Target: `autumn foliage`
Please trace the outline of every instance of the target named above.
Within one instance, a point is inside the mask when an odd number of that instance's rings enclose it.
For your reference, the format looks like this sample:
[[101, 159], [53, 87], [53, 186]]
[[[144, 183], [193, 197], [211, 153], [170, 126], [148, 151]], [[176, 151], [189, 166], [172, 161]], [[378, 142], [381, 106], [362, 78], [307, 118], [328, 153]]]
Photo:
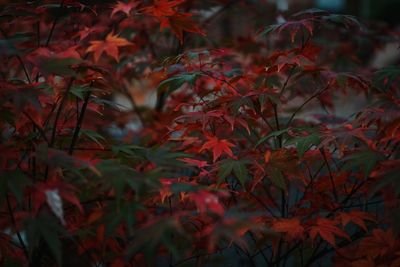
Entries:
[[[400, 172], [400, 68], [394, 65], [377, 70], [367, 66], [366, 54], [380, 50], [386, 42], [399, 41], [399, 34], [383, 26], [359, 22], [355, 17], [313, 9], [289, 15], [278, 25], [261, 24], [259, 28], [249, 30], [247, 36], [223, 41], [210, 39], [208, 23], [234, 3], [242, 9], [252, 9], [250, 1], [194, 1], [186, 0], [122, 1], [83, 1], [65, 0], [6, 3], [0, 8], [0, 137], [0, 266], [336, 266], [400, 266], [399, 216]], [[123, 96], [129, 103], [128, 108], [116, 100], [116, 96]], [[344, 103], [353, 107], [350, 113], [343, 112]], [[216, 12], [203, 18], [212, 6]], [[155, 96], [155, 103], [144, 100]]]

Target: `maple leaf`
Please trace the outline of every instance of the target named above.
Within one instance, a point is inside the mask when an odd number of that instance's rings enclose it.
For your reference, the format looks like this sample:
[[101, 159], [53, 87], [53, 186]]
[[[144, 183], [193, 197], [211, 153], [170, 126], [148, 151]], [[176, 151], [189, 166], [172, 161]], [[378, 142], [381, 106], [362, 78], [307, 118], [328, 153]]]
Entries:
[[374, 229], [371, 236], [367, 237], [364, 238], [360, 244], [360, 250], [363, 251], [368, 252], [369, 255], [374, 255], [374, 257], [382, 257], [386, 254], [391, 251], [396, 244], [396, 239], [394, 238], [395, 236], [392, 229], [387, 229], [389, 230], [385, 231], [381, 229]]
[[335, 247], [335, 236], [337, 236], [345, 238], [350, 240], [350, 239], [347, 233], [340, 229], [336, 226], [334, 221], [324, 218], [318, 218], [315, 226], [312, 226], [310, 232], [310, 236], [313, 241], [316, 237], [318, 235], [324, 240], [334, 247]]
[[201, 151], [208, 149], [213, 151], [213, 162], [217, 162], [215, 161], [221, 156], [223, 152], [227, 154], [231, 157], [233, 157], [233, 154], [231, 148], [235, 145], [224, 139], [219, 140], [217, 137], [210, 137], [208, 141], [204, 144], [200, 150]]
[[183, 158], [179, 160], [182, 161], [190, 165], [197, 166], [195, 167], [202, 168], [208, 166], [208, 163], [205, 161], [198, 160], [189, 158]]
[[93, 52], [94, 54], [94, 59], [97, 63], [100, 57], [103, 53], [104, 52], [115, 59], [118, 63], [119, 59], [119, 47], [133, 45], [132, 43], [128, 41], [124, 38], [118, 37], [117, 35], [113, 35], [113, 33], [109, 33], [106, 38], [105, 40], [101, 40], [91, 41], [91, 47], [90, 45], [86, 51], [87, 52]]
[[161, 202], [164, 203], [165, 199], [171, 196], [172, 194], [171, 189], [172, 181], [168, 179], [160, 179], [160, 181], [163, 186], [160, 190], [159, 192], [160, 194]]
[[301, 224], [300, 220], [296, 218], [292, 218], [288, 219], [280, 219], [273, 222], [272, 227], [274, 231], [287, 234], [288, 239], [299, 239], [303, 238], [304, 231], [304, 227]]
[[264, 162], [267, 163], [270, 161], [271, 157], [271, 151], [270, 150], [266, 150], [265, 154], [264, 155]]
[[94, 33], [98, 33], [106, 31], [107, 29], [106, 27], [99, 25], [93, 25], [95, 26], [88, 27], [84, 26], [83, 29], [78, 32], [77, 32], [76, 36], [79, 36], [79, 40], [82, 40], [86, 38], [90, 35]]
[[122, 12], [129, 16], [132, 9], [133, 9], [139, 5], [139, 2], [134, 2], [136, 1], [126, 3], [118, 1], [116, 5], [114, 7], [112, 11], [111, 16], [112, 17], [118, 12]]
[[381, 141], [388, 141], [392, 139], [399, 140], [400, 138], [400, 117], [391, 122], [386, 126], [384, 130], [385, 132], [385, 138]]
[[268, 26], [260, 35], [264, 35], [268, 34], [272, 32], [276, 32], [280, 35], [282, 31], [287, 30], [290, 32], [291, 42], [294, 42], [297, 33], [306, 31], [311, 37], [313, 34], [313, 26], [312, 19], [300, 19], [302, 20], [287, 21], [281, 24], [277, 24]]
[[176, 0], [172, 1], [166, 0], [156, 0], [151, 6], [144, 8], [143, 9], [144, 12], [152, 15], [153, 16], [158, 17], [171, 16], [175, 14], [176, 12], [173, 8], [179, 5], [185, 1], [183, 0]]
[[221, 216], [224, 214], [224, 208], [220, 202], [218, 196], [210, 192], [203, 190], [202, 190], [195, 192], [191, 192], [189, 195], [189, 199], [195, 203], [198, 210], [202, 213], [208, 211], [214, 212], [215, 213]]
[[371, 215], [365, 212], [359, 211], [351, 211], [347, 213], [344, 212], [340, 213], [338, 217], [339, 217], [340, 220], [342, 225], [345, 226], [351, 222], [352, 222], [360, 227], [365, 231], [367, 232], [368, 229], [367, 228], [364, 222], [364, 221], [368, 220], [369, 221], [375, 221]]
[[51, 209], [60, 220], [64, 224], [64, 220], [62, 208], [62, 199], [72, 204], [78, 208], [81, 213], [84, 212], [83, 208], [80, 203], [79, 199], [76, 197], [75, 193], [76, 189], [73, 185], [58, 181], [48, 181], [45, 183], [41, 182], [36, 184], [36, 189], [33, 194], [35, 201], [33, 209], [36, 213], [42, 205], [47, 202]]
[[189, 13], [177, 13], [173, 16], [167, 17], [160, 17], [159, 19], [161, 23], [160, 26], [161, 29], [168, 28], [170, 28], [180, 41], [182, 44], [183, 42], [183, 33], [184, 31], [188, 32], [197, 33], [202, 35], [206, 35], [205, 34], [196, 24], [191, 18], [192, 15]]
[[233, 131], [235, 127], [235, 123], [236, 123], [240, 125], [246, 129], [248, 134], [250, 135], [250, 129], [248, 125], [247, 121], [241, 118], [231, 116], [227, 115], [224, 115], [224, 119], [230, 124], [231, 128], [232, 132]]

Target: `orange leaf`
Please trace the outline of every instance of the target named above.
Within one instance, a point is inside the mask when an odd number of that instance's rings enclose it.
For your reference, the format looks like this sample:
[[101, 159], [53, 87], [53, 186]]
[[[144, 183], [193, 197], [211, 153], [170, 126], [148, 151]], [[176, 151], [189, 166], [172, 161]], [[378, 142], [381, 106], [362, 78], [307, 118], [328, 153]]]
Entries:
[[113, 33], [109, 33], [106, 38], [105, 40], [99, 41], [100, 40], [90, 42], [91, 44], [86, 51], [87, 52], [93, 52], [94, 54], [94, 59], [97, 63], [100, 57], [103, 53], [104, 52], [115, 59], [118, 63], [119, 59], [119, 47], [128, 46], [133, 44], [125, 39], [126, 38], [117, 37], [117, 35], [113, 35]]
[[271, 157], [271, 151], [269, 150], [267, 150], [264, 155], [264, 162], [267, 163], [270, 161]]

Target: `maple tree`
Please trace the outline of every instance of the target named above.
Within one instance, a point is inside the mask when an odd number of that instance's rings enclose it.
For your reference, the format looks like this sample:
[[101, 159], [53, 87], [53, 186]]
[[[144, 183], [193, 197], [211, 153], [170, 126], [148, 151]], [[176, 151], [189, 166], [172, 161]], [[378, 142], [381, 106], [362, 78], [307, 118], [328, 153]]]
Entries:
[[[363, 47], [378, 52], [386, 42], [399, 42], [399, 33], [380, 25], [362, 23], [352, 16], [311, 9], [286, 16], [280, 24], [267, 25], [261, 15], [262, 27], [247, 36], [221, 42], [209, 40], [207, 24], [235, 3], [242, 10], [258, 7], [247, 1], [204, 1], [165, 0], [143, 1], [62, 1], [6, 2], [0, 9], [0, 124], [1, 131], [0, 184], [0, 265], [5, 266], [359, 266], [400, 266], [399, 212], [400, 70], [398, 65], [377, 69], [366, 66]], [[362, 99], [351, 114], [341, 113], [341, 103], [347, 98]], [[154, 105], [148, 105], [140, 94], [157, 96]], [[200, 11], [209, 11], [211, 6], [218, 9], [208, 18]], [[116, 96], [123, 96], [129, 104], [123, 105]]]

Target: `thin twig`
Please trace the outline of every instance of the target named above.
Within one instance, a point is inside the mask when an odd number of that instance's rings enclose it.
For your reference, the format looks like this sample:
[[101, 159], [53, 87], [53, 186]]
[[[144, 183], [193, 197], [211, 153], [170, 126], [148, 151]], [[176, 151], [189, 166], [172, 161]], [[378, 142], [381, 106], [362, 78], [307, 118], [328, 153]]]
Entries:
[[284, 92], [287, 87], [289, 81], [294, 73], [294, 71], [296, 67], [296, 65], [293, 65], [290, 70], [286, 80], [283, 85], [281, 90], [279, 94], [279, 96], [282, 96]]
[[251, 196], [264, 208], [269, 212], [272, 217], [277, 218], [277, 217], [274, 213], [264, 202], [251, 192], [249, 192], [250, 196]]
[[89, 91], [86, 95], [80, 112], [79, 115], [73, 135], [72, 139], [68, 152], [68, 154], [72, 155], [76, 144], [77, 143], [80, 131], [83, 121], [89, 100], [91, 95], [91, 91]]
[[42, 127], [36, 123], [32, 117], [26, 112], [24, 111], [23, 113], [31, 122], [34, 126], [39, 132], [40, 136], [48, 143], [49, 142], [44, 131]]
[[[30, 76], [24, 63], [21, 57], [17, 54], [18, 55], [15, 55], [21, 66], [23, 70], [27, 80], [30, 85], [31, 81]], [[1, 28], [0, 27], [0, 31], [4, 37], [4, 38], [8, 39], [8, 36], [5, 31]]]
[[9, 197], [6, 193], [6, 199], [7, 205], [11, 220], [14, 230], [15, 231], [20, 244], [24, 252], [25, 257], [28, 259], [29, 259], [29, 254], [27, 248], [24, 243], [20, 234], [20, 233], [17, 228], [16, 222], [9, 198]]
[[63, 96], [56, 112], [55, 118], [54, 121], [53, 126], [49, 147], [53, 147], [54, 145], [57, 129], [57, 125], [64, 105], [67, 99], [68, 99], [68, 95], [72, 86], [74, 79], [75, 78], [70, 78], [70, 80], [67, 86], [67, 88]]
[[286, 127], [288, 128], [290, 125], [292, 121], [299, 111], [300, 112], [303, 108], [303, 107], [316, 97], [317, 97], [327, 90], [329, 88], [330, 84], [329, 82], [324, 88], [320, 90], [309, 98], [301, 105], [299, 106], [291, 116], [288, 122]]
[[321, 154], [322, 155], [326, 166], [328, 170], [329, 175], [331, 183], [334, 196], [336, 201], [338, 200], [338, 196], [334, 180], [333, 176], [332, 171], [329, 164], [326, 156], [325, 151], [323, 148], [320, 148], [319, 150]]
[[[58, 13], [53, 21], [53, 23], [49, 34], [45, 44], [46, 48], [48, 46], [50, 42], [54, 32], [55, 27], [60, 17]], [[64, 4], [64, 0], [62, 0], [59, 7], [59, 11], [61, 12], [62, 7], [63, 9]]]

